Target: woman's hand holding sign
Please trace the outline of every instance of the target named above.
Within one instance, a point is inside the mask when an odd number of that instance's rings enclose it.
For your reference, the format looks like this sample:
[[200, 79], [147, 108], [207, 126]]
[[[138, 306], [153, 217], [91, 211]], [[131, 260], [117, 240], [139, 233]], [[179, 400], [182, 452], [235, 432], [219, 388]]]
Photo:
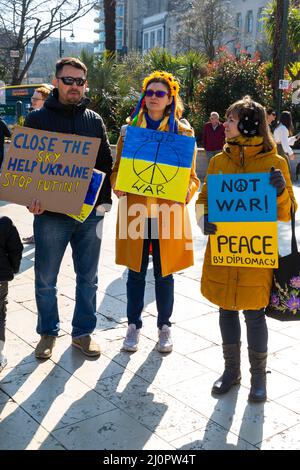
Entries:
[[113, 184], [112, 187], [114, 193], [118, 198], [118, 199], [123, 196], [126, 196], [127, 194], [127, 193], [123, 191], [115, 190], [115, 184]]
[[208, 214], [205, 214], [205, 215], [201, 217], [198, 223], [199, 226], [201, 230], [204, 235], [213, 235], [217, 232], [217, 228], [216, 224], [212, 223], [208, 221]]
[[277, 197], [281, 195], [283, 192], [286, 186], [286, 182], [284, 177], [280, 169], [275, 169], [273, 166], [270, 171], [270, 184], [276, 189], [277, 193]]

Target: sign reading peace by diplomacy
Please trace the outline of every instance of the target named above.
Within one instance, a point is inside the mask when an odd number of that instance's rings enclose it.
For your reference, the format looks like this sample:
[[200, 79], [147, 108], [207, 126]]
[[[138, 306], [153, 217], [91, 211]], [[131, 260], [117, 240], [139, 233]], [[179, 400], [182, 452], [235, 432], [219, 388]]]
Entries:
[[90, 183], [101, 139], [97, 138], [79, 136], [72, 134], [57, 133], [17, 126], [14, 130], [8, 150], [3, 163], [0, 179], [0, 199], [28, 206], [34, 198], [40, 200], [42, 209], [63, 213], [80, 214]]
[[135, 127], [128, 126], [126, 133], [115, 189], [129, 193], [166, 199], [184, 203], [186, 198], [190, 178], [190, 174], [195, 145], [195, 138], [176, 134]]
[[255, 267], [274, 268], [278, 267], [278, 248], [276, 190], [269, 182], [269, 173], [208, 175], [207, 179], [208, 189], [208, 213], [210, 222], [217, 222], [217, 231], [215, 235], [210, 236], [212, 259], [212, 265], [221, 265], [247, 267]]

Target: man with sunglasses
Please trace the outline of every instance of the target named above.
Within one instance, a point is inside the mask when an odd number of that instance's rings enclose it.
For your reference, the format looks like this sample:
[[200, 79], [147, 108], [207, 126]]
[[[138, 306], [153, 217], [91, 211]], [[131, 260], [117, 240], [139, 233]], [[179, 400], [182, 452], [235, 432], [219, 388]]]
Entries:
[[59, 329], [59, 317], [57, 303], [56, 287], [58, 274], [64, 253], [70, 242], [72, 250], [74, 269], [76, 273], [76, 300], [72, 323], [72, 344], [88, 356], [99, 356], [100, 348], [93, 340], [91, 335], [96, 325], [96, 294], [98, 280], [97, 276], [101, 242], [100, 236], [97, 236], [97, 225], [103, 218], [105, 207], [111, 207], [111, 193], [110, 178], [112, 166], [112, 157], [104, 123], [98, 114], [87, 108], [89, 100], [85, 95], [87, 84], [87, 67], [78, 59], [70, 57], [60, 59], [56, 65], [56, 73], [53, 82], [54, 88], [52, 93], [45, 103], [43, 108], [30, 114], [26, 117], [25, 126], [46, 131], [59, 132], [91, 137], [97, 137], [101, 139], [101, 143], [94, 168], [107, 173], [94, 209], [88, 218], [82, 224], [66, 215], [53, 212], [45, 211], [38, 200], [34, 198], [28, 210], [34, 214], [35, 260], [35, 286], [38, 315], [37, 332], [42, 336], [35, 350], [36, 357], [43, 359], [50, 359]]

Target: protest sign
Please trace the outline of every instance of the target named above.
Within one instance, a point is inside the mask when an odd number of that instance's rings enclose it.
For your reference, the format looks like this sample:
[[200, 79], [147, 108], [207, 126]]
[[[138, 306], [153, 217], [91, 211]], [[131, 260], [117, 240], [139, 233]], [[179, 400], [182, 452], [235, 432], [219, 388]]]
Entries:
[[269, 182], [270, 173], [246, 173], [242, 174], [208, 175], [207, 179], [208, 189], [208, 207], [209, 221], [217, 224], [217, 233], [210, 236], [212, 265], [220, 265], [246, 267], [275, 268], [278, 266], [278, 244], [276, 190]]
[[17, 126], [14, 131], [8, 150], [3, 163], [0, 179], [0, 199], [28, 206], [34, 198], [40, 200], [42, 209], [63, 213], [80, 214], [90, 183], [101, 139], [70, 134], [57, 133]]
[[68, 215], [81, 223], [85, 221], [92, 211], [97, 201], [99, 193], [103, 183], [106, 174], [98, 170], [94, 169], [93, 172], [91, 181], [82, 207], [79, 215], [67, 214]]
[[207, 179], [208, 191], [208, 207], [209, 221], [217, 222], [219, 221], [228, 222], [259, 221], [277, 221], [276, 190], [269, 182], [270, 177], [270, 173], [249, 173], [247, 174], [238, 174], [208, 175]]
[[210, 236], [210, 240], [212, 255], [212, 265], [224, 265], [238, 267], [278, 268], [278, 249], [277, 222], [261, 222], [241, 223], [221, 222], [216, 224], [217, 228], [216, 235]]
[[195, 146], [195, 138], [176, 134], [129, 126], [127, 129], [115, 189], [126, 192], [140, 195], [172, 200], [184, 203], [187, 194], [191, 168]]

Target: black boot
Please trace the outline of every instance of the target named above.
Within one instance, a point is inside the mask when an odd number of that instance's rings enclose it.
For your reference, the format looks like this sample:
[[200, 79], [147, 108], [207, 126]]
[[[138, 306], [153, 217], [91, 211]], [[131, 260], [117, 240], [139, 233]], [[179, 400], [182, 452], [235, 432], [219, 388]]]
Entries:
[[222, 376], [214, 383], [212, 390], [212, 394], [223, 394], [229, 391], [232, 386], [240, 383], [241, 378], [240, 365], [240, 349], [241, 343], [237, 343], [235, 344], [223, 344], [223, 355], [225, 362], [225, 369]]
[[267, 397], [266, 384], [266, 370], [267, 356], [267, 352], [256, 352], [248, 348], [249, 361], [251, 366], [250, 370], [251, 374], [251, 387], [249, 395], [248, 400], [252, 402], [262, 402], [266, 401]]

